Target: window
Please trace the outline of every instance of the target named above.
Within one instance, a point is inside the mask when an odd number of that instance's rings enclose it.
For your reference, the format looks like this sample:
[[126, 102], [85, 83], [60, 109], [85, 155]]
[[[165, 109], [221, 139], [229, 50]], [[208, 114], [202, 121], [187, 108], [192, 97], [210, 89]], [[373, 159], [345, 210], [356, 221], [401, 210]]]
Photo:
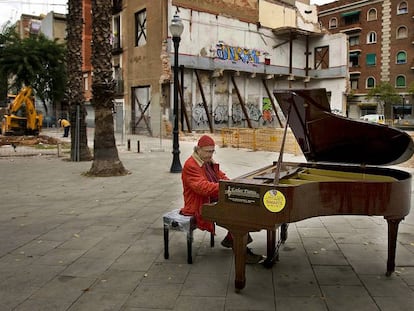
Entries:
[[350, 52], [349, 57], [349, 66], [352, 67], [359, 67], [359, 57], [360, 53], [358, 52]]
[[89, 74], [85, 73], [83, 75], [83, 87], [84, 91], [88, 91], [89, 90], [88, 75]]
[[397, 53], [396, 62], [398, 64], [405, 64], [407, 61], [407, 57], [406, 52], [402, 51], [401, 51]]
[[399, 88], [405, 88], [406, 86], [406, 80], [405, 76], [401, 75], [399, 75], [398, 77], [397, 75], [396, 82], [396, 87]]
[[366, 81], [366, 88], [374, 88], [375, 86], [375, 79], [372, 77], [368, 77]]
[[404, 2], [399, 3], [397, 7], [397, 14], [407, 14], [408, 12], [408, 7], [407, 2], [403, 1]]
[[147, 36], [146, 15], [146, 11], [145, 9], [135, 13], [135, 25], [136, 33], [135, 46], [142, 46], [146, 44], [147, 40]]
[[377, 20], [377, 13], [376, 9], [372, 8], [368, 11], [367, 16], [367, 20], [370, 21]]
[[337, 28], [337, 19], [335, 18], [331, 18], [329, 22], [329, 29]]
[[113, 28], [112, 35], [112, 48], [115, 49], [120, 49], [121, 47], [121, 34], [120, 36], [121, 30], [121, 25], [120, 16], [118, 15], [113, 17], [113, 25], [112, 30]]
[[350, 78], [351, 89], [355, 90], [358, 89], [358, 80], [360, 79], [353, 77]]
[[324, 47], [319, 47], [315, 48], [315, 54], [314, 52], [315, 58], [315, 69], [325, 69], [329, 68], [329, 46], [322, 46]]
[[376, 64], [376, 55], [375, 53], [371, 53], [366, 55], [366, 62], [367, 66], [375, 66]]
[[355, 46], [360, 44], [359, 37], [360, 36], [350, 36], [349, 39], [349, 45], [351, 46]]
[[343, 18], [344, 22], [345, 25], [349, 25], [359, 23], [360, 11], [352, 11], [350, 12], [346, 12], [341, 14], [342, 18]]
[[376, 43], [377, 39], [377, 37], [376, 32], [372, 31], [367, 35], [367, 43], [369, 44]]
[[408, 30], [406, 26], [399, 26], [397, 29], [396, 38], [399, 39], [407, 38], [408, 36]]

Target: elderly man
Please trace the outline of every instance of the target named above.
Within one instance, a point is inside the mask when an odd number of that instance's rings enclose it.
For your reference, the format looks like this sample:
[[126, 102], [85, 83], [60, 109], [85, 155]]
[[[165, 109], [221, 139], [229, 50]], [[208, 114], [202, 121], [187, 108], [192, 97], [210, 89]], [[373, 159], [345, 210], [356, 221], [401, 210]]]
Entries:
[[[206, 230], [210, 232], [214, 233], [214, 224], [203, 219], [201, 215], [202, 204], [214, 202], [218, 200], [219, 187], [218, 180], [229, 179], [224, 172], [220, 170], [219, 164], [213, 160], [213, 155], [215, 151], [215, 144], [214, 139], [207, 135], [203, 135], [198, 141], [193, 153], [185, 162], [182, 172], [182, 178], [184, 201], [184, 206], [181, 210], [181, 214], [186, 215], [194, 215], [196, 219], [197, 227], [202, 230]], [[252, 253], [251, 248], [247, 248], [247, 252], [246, 263], [257, 263], [263, 260], [263, 256]], [[233, 240], [231, 234], [229, 232], [221, 243], [225, 247], [231, 248]], [[248, 243], [253, 242], [249, 233], [248, 239]]]

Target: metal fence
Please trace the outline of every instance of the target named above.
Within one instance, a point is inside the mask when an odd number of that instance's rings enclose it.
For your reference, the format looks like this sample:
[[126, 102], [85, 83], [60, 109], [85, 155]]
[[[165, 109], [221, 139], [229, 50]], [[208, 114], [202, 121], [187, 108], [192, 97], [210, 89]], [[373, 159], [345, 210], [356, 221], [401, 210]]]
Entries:
[[[266, 151], [272, 151], [279, 152], [281, 149], [283, 138], [284, 129], [280, 128], [266, 128], [260, 129], [238, 128], [223, 128], [219, 131], [221, 135], [219, 144], [223, 147], [242, 148], [246, 148], [255, 151], [259, 150]], [[302, 153], [300, 148], [293, 134], [289, 128], [288, 130], [284, 150], [284, 152], [299, 155]]]

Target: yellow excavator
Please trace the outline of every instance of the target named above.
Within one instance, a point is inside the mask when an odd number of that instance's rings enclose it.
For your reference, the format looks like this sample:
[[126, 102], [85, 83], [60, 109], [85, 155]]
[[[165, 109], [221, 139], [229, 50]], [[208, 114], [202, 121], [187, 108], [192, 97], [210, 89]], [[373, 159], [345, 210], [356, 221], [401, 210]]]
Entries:
[[42, 114], [36, 111], [31, 87], [23, 87], [19, 94], [14, 99], [8, 108], [6, 114], [3, 115], [1, 127], [2, 135], [11, 135], [15, 136], [20, 135], [38, 135], [42, 128], [43, 116]]

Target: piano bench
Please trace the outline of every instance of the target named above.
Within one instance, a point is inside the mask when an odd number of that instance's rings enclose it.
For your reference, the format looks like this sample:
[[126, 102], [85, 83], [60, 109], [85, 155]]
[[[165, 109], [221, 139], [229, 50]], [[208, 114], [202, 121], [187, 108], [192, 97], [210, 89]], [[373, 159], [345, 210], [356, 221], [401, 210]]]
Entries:
[[[186, 216], [180, 214], [180, 209], [175, 209], [163, 215], [164, 239], [164, 258], [169, 260], [169, 230], [172, 230], [186, 232], [187, 236], [187, 263], [192, 265], [192, 253], [193, 231], [197, 228], [196, 224], [196, 220], [194, 216]], [[211, 233], [210, 238], [210, 246], [214, 248], [214, 235], [215, 234]]]

